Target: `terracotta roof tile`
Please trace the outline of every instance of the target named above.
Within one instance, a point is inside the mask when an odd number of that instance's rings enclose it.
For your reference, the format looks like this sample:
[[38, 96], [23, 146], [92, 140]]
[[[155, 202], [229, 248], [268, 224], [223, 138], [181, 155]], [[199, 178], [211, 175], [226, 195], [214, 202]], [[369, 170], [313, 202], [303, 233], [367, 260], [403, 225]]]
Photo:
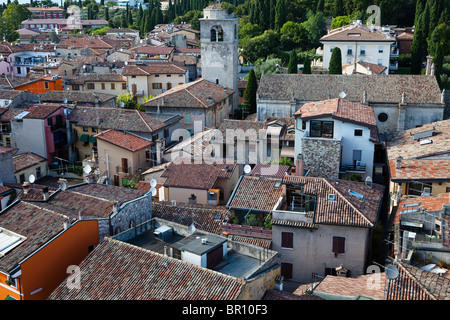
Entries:
[[368, 42], [372, 41], [379, 42], [395, 42], [395, 38], [386, 36], [386, 35], [376, 30], [372, 33], [369, 27], [365, 25], [357, 26], [352, 25], [348, 25], [343, 27], [335, 29], [331, 31], [320, 39], [321, 42], [330, 41], [347, 41], [356, 42], [354, 41], [363, 42]]
[[13, 156], [14, 168], [15, 173], [19, 172], [25, 169], [38, 164], [42, 162], [46, 162], [47, 159], [40, 156], [31, 152], [27, 152], [29, 153], [25, 153], [18, 155]]
[[185, 75], [187, 68], [176, 63], [166, 62], [154, 62], [156, 63], [151, 63], [143, 65], [129, 65], [125, 66], [122, 74], [126, 76], [139, 75], [168, 74], [180, 74]]
[[395, 182], [415, 180], [450, 180], [450, 159], [415, 159], [413, 160], [402, 160], [401, 164], [401, 168], [396, 168], [396, 160], [389, 160], [389, 167], [391, 180]]
[[[400, 155], [404, 159], [410, 159], [423, 158], [429, 156], [435, 156], [441, 154], [450, 152], [450, 119], [426, 124], [420, 127], [406, 130], [398, 132], [386, 137], [386, 144], [388, 159], [393, 160], [397, 159]], [[415, 134], [427, 132], [433, 132], [432, 136], [418, 140], [413, 138]], [[423, 140], [430, 140], [432, 143], [423, 144]]]
[[236, 168], [236, 164], [211, 164], [191, 162], [192, 163], [179, 163], [175, 162], [171, 162], [167, 168], [161, 176], [162, 177], [167, 179], [164, 184], [165, 187], [171, 187], [188, 188], [206, 190], [212, 189], [219, 178], [226, 179], [230, 178]]
[[94, 136], [98, 139], [115, 145], [125, 149], [132, 152], [135, 152], [154, 145], [154, 142], [144, 139], [132, 134], [126, 132], [109, 129], [98, 134]]
[[110, 300], [179, 300], [183, 299], [192, 300], [234, 300], [238, 298], [244, 285], [244, 281], [204, 268], [122, 242], [107, 238], [79, 265], [81, 272], [81, 290], [69, 290], [64, 282], [50, 295], [49, 300], [97, 300], [101, 299]]
[[377, 126], [373, 108], [363, 104], [351, 102], [343, 99], [338, 98], [336, 99], [324, 100], [320, 101], [305, 103], [300, 109], [296, 111], [294, 115], [305, 120], [313, 119], [323, 117], [331, 117], [335, 119], [349, 121], [371, 127]]
[[250, 174], [250, 175], [254, 176], [257, 175], [276, 178], [283, 178], [286, 174], [290, 172], [290, 168], [288, 165], [284, 165], [268, 164], [257, 163], [253, 168]]

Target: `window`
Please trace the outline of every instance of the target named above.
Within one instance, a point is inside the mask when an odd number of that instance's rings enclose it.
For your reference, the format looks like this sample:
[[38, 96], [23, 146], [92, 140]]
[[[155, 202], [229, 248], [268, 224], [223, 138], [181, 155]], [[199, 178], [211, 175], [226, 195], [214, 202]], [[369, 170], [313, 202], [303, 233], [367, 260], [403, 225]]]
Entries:
[[293, 233], [291, 232], [281, 232], [281, 247], [284, 248], [293, 248]]
[[83, 127], [83, 132], [88, 132], [89, 127], [88, 129], [88, 127]]
[[239, 97], [243, 97], [244, 95], [244, 91], [241, 89], [239, 89], [238, 93]]
[[88, 83], [88, 85], [87, 85], [89, 90], [94, 90], [95, 88], [95, 84], [93, 83]]
[[171, 77], [170, 73], [169, 75], [168, 73], [167, 77]]
[[101, 83], [101, 89], [104, 90], [105, 90], [105, 83]]
[[167, 83], [167, 90], [170, 90], [172, 87], [172, 83], [168, 82], [170, 83]]
[[50, 128], [53, 124], [53, 119], [52, 118], [48, 118], [47, 121], [48, 126], [50, 126]]
[[381, 66], [383, 62], [383, 59], [378, 59], [377, 64]]
[[347, 55], [352, 55], [352, 46], [348, 46], [347, 51]]
[[111, 83], [111, 90], [115, 90], [115, 83]]
[[383, 46], [379, 46], [378, 52], [381, 53], [385, 52], [384, 51], [384, 47]]
[[335, 236], [334, 238], [333, 236], [332, 251], [333, 253], [337, 254], [341, 254], [345, 253], [345, 238], [343, 237], [339, 237]]
[[126, 90], [127, 88], [127, 87], [126, 83], [122, 83], [122, 90]]
[[153, 89], [162, 89], [162, 84], [160, 83], [153, 83], [152, 86]]
[[366, 52], [366, 47], [365, 46], [361, 46], [360, 49], [360, 54], [361, 56], [365, 56]]
[[17, 74], [21, 74], [21, 69], [19, 66], [17, 69]]
[[189, 114], [185, 115], [185, 124], [191, 124], [191, 116], [192, 115]]
[[334, 46], [330, 46], [330, 52], [331, 54], [334, 48]]
[[44, 83], [44, 87], [45, 89], [49, 89], [49, 85], [48, 81], [45, 81]]
[[286, 279], [291, 279], [292, 277], [293, 265], [290, 263], [281, 263], [281, 275]]
[[97, 129], [93, 127], [91, 129], [92, 134], [93, 133], [97, 133]]
[[155, 75], [155, 77], [159, 77], [159, 75]]
[[74, 91], [79, 91], [79, 85], [73, 85], [72, 88]]
[[41, 167], [37, 167], [36, 170], [36, 177], [39, 178], [41, 177]]
[[333, 121], [316, 121], [314, 120], [310, 122], [310, 136], [312, 137], [333, 138]]
[[165, 128], [164, 131], [164, 138], [168, 138], [169, 136], [169, 129]]
[[388, 119], [388, 115], [385, 113], [380, 113], [378, 116], [378, 120], [381, 122], [386, 122]]
[[363, 130], [361, 129], [355, 129], [354, 132], [354, 136], [362, 136], [363, 134]]
[[21, 184], [25, 182], [25, 174], [22, 174], [19, 176], [19, 180]]
[[446, 193], [450, 193], [450, 187], [446, 187]]

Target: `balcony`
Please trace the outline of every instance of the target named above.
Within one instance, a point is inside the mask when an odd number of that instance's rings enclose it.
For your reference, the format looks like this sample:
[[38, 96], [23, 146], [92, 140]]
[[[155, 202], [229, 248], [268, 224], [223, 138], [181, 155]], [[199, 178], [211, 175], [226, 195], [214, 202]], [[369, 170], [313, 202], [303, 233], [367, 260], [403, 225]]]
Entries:
[[342, 164], [340, 167], [340, 172], [343, 173], [350, 172], [354, 172], [365, 173], [366, 171], [366, 164], [361, 162], [357, 162], [354, 164]]
[[116, 174], [124, 176], [131, 176], [133, 171], [132, 172], [132, 167], [128, 167], [116, 166]]
[[399, 57], [399, 49], [397, 48], [391, 48], [391, 50], [390, 57], [393, 58]]
[[144, 90], [136, 90], [128, 92], [132, 95], [137, 97], [138, 96], [144, 96]]
[[30, 66], [43, 65], [44, 61], [44, 58], [40, 57], [36, 58], [32, 57], [28, 58], [16, 58], [14, 61], [14, 66]]
[[398, 70], [398, 61], [391, 61], [389, 64], [389, 69], [392, 70]]

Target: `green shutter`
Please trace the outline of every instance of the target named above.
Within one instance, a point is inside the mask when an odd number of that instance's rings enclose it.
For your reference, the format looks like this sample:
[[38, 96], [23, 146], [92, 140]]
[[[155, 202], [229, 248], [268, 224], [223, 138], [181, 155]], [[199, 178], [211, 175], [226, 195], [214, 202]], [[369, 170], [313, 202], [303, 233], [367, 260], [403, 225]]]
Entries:
[[89, 135], [85, 134], [82, 134], [80, 137], [80, 141], [86, 143], [90, 142], [89, 141]]

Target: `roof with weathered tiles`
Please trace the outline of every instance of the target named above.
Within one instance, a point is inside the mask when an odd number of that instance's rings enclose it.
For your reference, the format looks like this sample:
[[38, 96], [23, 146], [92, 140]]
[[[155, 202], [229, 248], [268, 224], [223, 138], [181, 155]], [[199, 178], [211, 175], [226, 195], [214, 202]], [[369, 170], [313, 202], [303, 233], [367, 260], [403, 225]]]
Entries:
[[18, 263], [41, 247], [63, 230], [65, 221], [70, 219], [58, 211], [45, 209], [37, 204], [21, 201], [2, 211], [0, 218], [0, 227], [26, 237], [25, 241], [4, 256], [0, 258], [0, 269], [7, 272], [19, 264]]
[[[442, 105], [441, 100], [441, 91], [434, 76], [418, 75], [379, 75], [375, 77], [371, 75], [328, 75], [314, 74], [310, 75], [284, 74], [266, 74], [261, 77], [258, 89], [258, 100], [271, 100], [292, 101], [292, 96], [298, 101], [319, 101], [329, 99], [337, 98], [343, 90], [346, 94], [346, 99], [353, 102], [362, 102], [364, 94], [366, 91], [368, 103], [393, 103], [397, 104], [401, 102], [403, 93], [405, 93], [405, 103], [434, 104]], [[427, 87], [427, 91], [422, 89]]]
[[49, 296], [49, 300], [183, 300], [236, 300], [244, 287], [244, 281], [234, 277], [229, 276], [151, 251], [109, 238], [105, 239], [79, 266], [81, 273], [81, 290], [71, 290], [63, 283]]
[[145, 148], [150, 147], [155, 144], [154, 142], [123, 131], [114, 130], [112, 129], [108, 129], [94, 136], [98, 139], [108, 143], [109, 143], [127, 150], [133, 152], [139, 151]]
[[51, 90], [44, 93], [40, 95], [40, 101], [44, 103], [46, 102], [49, 103], [56, 102], [63, 103], [64, 99], [67, 99], [67, 103], [89, 103], [95, 105], [97, 98], [98, 102], [102, 103], [116, 98], [116, 95], [100, 93], [78, 91], [70, 91], [72, 92]]
[[277, 178], [283, 178], [286, 174], [290, 172], [290, 168], [288, 165], [266, 164], [261, 163], [257, 163], [253, 168], [251, 172], [250, 171], [250, 175], [254, 176], [257, 175], [270, 177]]
[[443, 209], [444, 205], [450, 204], [450, 193], [441, 193], [436, 195], [426, 196], [409, 197], [403, 196], [398, 204], [398, 206], [395, 219], [395, 223], [399, 223], [401, 218], [401, 214], [409, 211], [412, 209], [419, 209], [419, 213], [423, 211], [430, 212], [439, 211]]
[[168, 55], [172, 53], [175, 49], [174, 47], [164, 47], [152, 46], [149, 45], [145, 46], [140, 46], [129, 49], [131, 50], [137, 54], [141, 54], [158, 55]]
[[34, 104], [25, 110], [29, 112], [24, 117], [24, 118], [29, 119], [45, 119], [60, 109], [64, 107], [63, 106], [59, 104]]
[[76, 75], [69, 79], [67, 79], [67, 84], [83, 84], [87, 82], [125, 82], [126, 84], [127, 79], [124, 75], [120, 74], [110, 73], [111, 74], [99, 73], [90, 73], [92, 74], [84, 75]]
[[[322, 294], [334, 296], [346, 297], [349, 299], [354, 299], [360, 296], [368, 297], [379, 300], [384, 300], [385, 278], [385, 273], [384, 273], [362, 275], [357, 277], [346, 277], [327, 275], [314, 289], [314, 294]], [[369, 283], [374, 284], [370, 286], [366, 285]]]
[[442, 276], [405, 263], [395, 263], [395, 265], [399, 271], [398, 277], [394, 279], [388, 279], [386, 291], [387, 300], [450, 300], [450, 279]]
[[242, 176], [235, 189], [234, 193], [226, 206], [231, 209], [239, 209], [261, 211], [272, 211], [283, 193], [283, 188], [280, 183], [277, 187], [276, 182], [281, 183], [281, 179], [279, 178], [266, 177]]
[[373, 108], [363, 104], [353, 102], [339, 98], [335, 99], [332, 99], [306, 103], [296, 111], [294, 115], [303, 119], [306, 120], [314, 119], [322, 117], [330, 117], [334, 119], [341, 120], [371, 127], [377, 126]]
[[157, 74], [180, 74], [185, 75], [187, 68], [176, 63], [168, 62], [155, 62], [143, 65], [129, 65], [125, 66], [123, 71], [123, 75], [128, 76], [134, 76], [132, 75], [141, 76], [145, 76]]
[[171, 187], [186, 188], [204, 190], [208, 190], [214, 187], [215, 184], [218, 179], [230, 179], [236, 167], [236, 163], [231, 164], [225, 163], [219, 163], [209, 164], [204, 162], [200, 163], [196, 163], [196, 161], [192, 161], [189, 163], [179, 163], [175, 161], [171, 163], [160, 177], [167, 178], [164, 184], [165, 187]]
[[396, 167], [396, 160], [389, 160], [389, 166], [391, 181], [395, 182], [417, 180], [427, 180], [425, 181], [434, 180], [450, 180], [450, 159], [413, 159], [411, 160], [402, 160], [400, 169]]
[[174, 222], [187, 226], [191, 226], [192, 222], [197, 229], [220, 235], [220, 226], [223, 221], [227, 211], [225, 207], [222, 206], [214, 207], [196, 204], [196, 205], [177, 202], [176, 206], [165, 202], [153, 202], [152, 213], [153, 217], [155, 217]]
[[376, 30], [372, 32], [367, 25], [358, 25], [360, 26], [352, 25], [348, 25], [340, 28], [337, 28], [331, 31], [320, 39], [321, 42], [331, 41], [354, 42], [356, 41], [361, 42], [395, 42], [395, 38], [388, 36]]
[[99, 197], [105, 199], [116, 201], [119, 203], [130, 201], [143, 196], [147, 193], [145, 190], [138, 190], [116, 186], [99, 184], [93, 183], [85, 183], [83, 184], [69, 186], [67, 190], [74, 191], [79, 193]]
[[36, 154], [31, 152], [26, 152], [28, 153], [24, 153], [17, 155], [13, 156], [14, 168], [15, 173], [19, 172], [30, 167], [41, 163], [46, 161], [47, 159], [40, 156]]
[[178, 85], [150, 100], [142, 104], [143, 107], [154, 107], [158, 106], [163, 107], [194, 108], [207, 109], [223, 101], [233, 93], [233, 90], [221, 86], [202, 78], [185, 84]]
[[[311, 194], [316, 196], [316, 210], [314, 216], [314, 223], [319, 224], [327, 224], [351, 226], [373, 228], [376, 224], [382, 200], [384, 188], [382, 185], [374, 184], [370, 187], [363, 182], [356, 182], [344, 180], [336, 180], [314, 177], [292, 176], [285, 176], [282, 183], [299, 185], [303, 186], [303, 192], [307, 194]], [[328, 197], [329, 194], [335, 194], [335, 201], [329, 201]], [[362, 199], [349, 192], [351, 191], [364, 197]]]
[[[440, 155], [441, 154], [450, 152], [450, 119], [426, 124], [420, 127], [401, 131], [397, 133], [394, 133], [386, 138], [386, 143], [387, 155], [389, 160], [394, 160], [401, 156], [404, 159], [414, 159]], [[419, 133], [428, 132], [434, 131], [432, 136], [418, 140], [419, 139], [414, 139], [414, 135]], [[432, 142], [424, 144], [422, 140], [429, 140]]]
[[124, 130], [134, 132], [154, 132], [165, 127], [166, 124], [150, 116], [143, 112], [136, 110], [117, 108], [89, 107], [82, 107], [80, 106], [73, 109], [68, 116], [69, 121], [79, 126], [95, 127], [102, 129], [107, 129]]

